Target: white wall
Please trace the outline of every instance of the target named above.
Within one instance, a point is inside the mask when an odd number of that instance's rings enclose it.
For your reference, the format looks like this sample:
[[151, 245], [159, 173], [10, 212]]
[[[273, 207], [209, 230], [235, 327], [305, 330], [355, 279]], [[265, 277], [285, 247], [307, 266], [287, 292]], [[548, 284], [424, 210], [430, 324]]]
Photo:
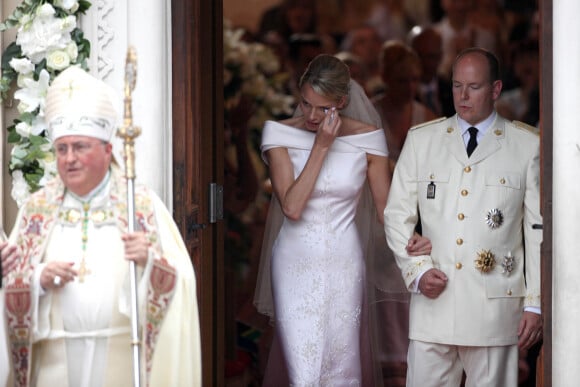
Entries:
[[[579, 328], [580, 314], [580, 243], [578, 222], [580, 218], [580, 131], [578, 124], [578, 110], [580, 106], [580, 46], [576, 37], [580, 36], [580, 24], [577, 19], [580, 14], [580, 3], [576, 0], [554, 0], [553, 21], [554, 40], [553, 45], [553, 72], [554, 76], [553, 125], [553, 313], [553, 350], [553, 387], [566, 387], [576, 385], [580, 379], [580, 332]], [[549, 104], [553, 101], [542, 101]]]
[[[150, 186], [171, 209], [172, 187], [171, 148], [171, 54], [170, 2], [154, 0], [129, 0], [125, 1], [101, 0], [92, 2], [92, 6], [86, 16], [81, 21], [85, 36], [92, 43], [90, 67], [92, 73], [105, 81], [117, 90], [121, 100], [123, 96], [125, 63], [128, 45], [135, 47], [137, 55], [137, 80], [133, 96], [133, 125], [141, 128], [141, 135], [135, 139], [136, 169], [136, 181]], [[122, 116], [124, 110], [120, 99], [119, 108]], [[117, 139], [119, 150], [123, 144]]]

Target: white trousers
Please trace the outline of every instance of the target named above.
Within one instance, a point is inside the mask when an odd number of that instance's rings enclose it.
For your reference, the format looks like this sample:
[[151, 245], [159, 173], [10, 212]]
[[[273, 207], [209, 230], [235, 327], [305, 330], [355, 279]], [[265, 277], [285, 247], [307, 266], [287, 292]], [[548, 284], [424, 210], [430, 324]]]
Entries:
[[407, 387], [449, 387], [460, 386], [464, 370], [466, 374], [466, 387], [517, 387], [518, 371], [518, 345], [505, 346], [481, 347], [446, 345], [411, 340], [408, 353]]

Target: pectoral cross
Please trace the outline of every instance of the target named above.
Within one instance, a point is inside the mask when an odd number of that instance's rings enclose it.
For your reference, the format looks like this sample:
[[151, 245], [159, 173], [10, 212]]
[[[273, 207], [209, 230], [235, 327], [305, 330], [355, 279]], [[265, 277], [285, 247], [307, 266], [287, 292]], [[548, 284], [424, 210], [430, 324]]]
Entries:
[[90, 269], [87, 267], [85, 259], [83, 258], [80, 264], [79, 271], [78, 269], [78, 274], [79, 282], [82, 283], [84, 282], [85, 278], [85, 276], [90, 274], [92, 273]]
[[87, 268], [86, 262], [85, 258], [88, 238], [88, 223], [89, 219], [88, 212], [90, 208], [90, 202], [84, 202], [83, 207], [84, 215], [83, 213], [82, 232], [82, 239], [81, 237], [82, 244], [82, 248], [83, 254], [78, 272], [79, 280], [80, 284], [84, 282], [85, 276], [91, 273], [91, 270]]

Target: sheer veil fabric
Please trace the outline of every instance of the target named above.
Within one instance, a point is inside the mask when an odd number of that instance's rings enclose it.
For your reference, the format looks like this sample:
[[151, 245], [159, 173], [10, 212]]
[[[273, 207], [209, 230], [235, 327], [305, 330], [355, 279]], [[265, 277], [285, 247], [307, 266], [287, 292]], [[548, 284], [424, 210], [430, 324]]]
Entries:
[[[363, 366], [373, 365], [373, 371], [365, 370], [366, 374], [373, 373], [371, 378], [367, 374], [363, 380], [364, 385], [382, 386], [381, 368], [375, 356], [376, 348], [371, 348], [376, 341], [376, 330], [380, 328], [374, 324], [373, 311], [373, 305], [385, 299], [405, 301], [408, 297], [400, 272], [387, 245], [383, 227], [378, 221], [374, 204], [367, 183], [365, 185], [359, 202], [356, 219], [356, 224], [363, 246], [363, 252], [366, 262], [367, 286], [365, 290], [366, 296], [364, 303], [366, 309], [362, 319], [362, 327], [361, 338], [366, 341], [367, 351], [363, 351], [362, 362]], [[255, 293], [254, 298], [254, 304], [259, 312], [270, 317], [272, 324], [274, 321], [274, 312], [271, 277], [271, 256], [272, 248], [282, 224], [283, 216], [278, 199], [273, 195], [271, 200], [264, 233]], [[350, 84], [349, 101], [346, 107], [340, 111], [340, 115], [373, 125], [378, 128], [382, 128], [381, 119], [360, 85], [351, 79]], [[298, 107], [293, 115], [298, 116], [302, 114]], [[369, 361], [368, 356], [373, 356], [373, 361]], [[367, 380], [373, 378], [373, 382]]]

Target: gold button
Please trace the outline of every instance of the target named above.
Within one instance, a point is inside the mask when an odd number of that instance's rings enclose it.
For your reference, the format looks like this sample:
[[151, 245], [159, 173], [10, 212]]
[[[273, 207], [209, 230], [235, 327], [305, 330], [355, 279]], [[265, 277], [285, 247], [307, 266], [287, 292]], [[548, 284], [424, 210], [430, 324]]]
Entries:
[[462, 245], [463, 243], [463, 239], [459, 238], [456, 240], [457, 245]]
[[506, 180], [503, 178], [500, 179], [500, 184], [502, 184], [502, 185], [506, 183]]
[[452, 127], [448, 127], [447, 129], [447, 133], [452, 133], [454, 129]]
[[461, 195], [463, 196], [467, 196], [468, 195], [468, 191], [464, 189], [464, 190], [461, 191]]
[[468, 166], [464, 168], [464, 172], [467, 173], [471, 172], [471, 170], [472, 170], [470, 166]]
[[462, 264], [460, 263], [456, 263], [456, 269], [460, 270], [462, 268]]
[[435, 177], [435, 175], [434, 174], [430, 174], [429, 178], [431, 179], [429, 180], [433, 180]]
[[458, 215], [458, 219], [460, 220], [464, 220], [465, 217], [463, 213], [459, 213]]
[[510, 296], [512, 295], [512, 293], [511, 289], [507, 291], [507, 295]]
[[499, 129], [496, 129], [494, 132], [494, 133], [496, 136], [500, 136], [502, 133], [503, 132]]

